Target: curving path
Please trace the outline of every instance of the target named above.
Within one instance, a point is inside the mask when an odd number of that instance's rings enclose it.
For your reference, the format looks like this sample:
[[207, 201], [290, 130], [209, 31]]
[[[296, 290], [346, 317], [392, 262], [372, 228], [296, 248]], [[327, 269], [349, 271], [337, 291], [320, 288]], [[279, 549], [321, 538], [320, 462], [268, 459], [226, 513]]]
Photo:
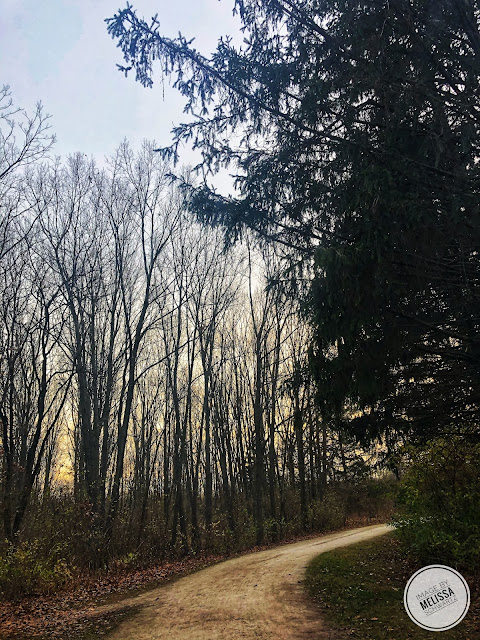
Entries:
[[306, 639], [325, 640], [332, 637], [304, 595], [302, 583], [306, 566], [311, 559], [320, 553], [382, 535], [390, 529], [384, 525], [376, 525], [328, 535], [243, 556], [223, 562], [132, 599], [129, 604], [143, 605], [140, 611], [124, 622], [108, 636], [108, 640], [259, 640], [301, 640]]

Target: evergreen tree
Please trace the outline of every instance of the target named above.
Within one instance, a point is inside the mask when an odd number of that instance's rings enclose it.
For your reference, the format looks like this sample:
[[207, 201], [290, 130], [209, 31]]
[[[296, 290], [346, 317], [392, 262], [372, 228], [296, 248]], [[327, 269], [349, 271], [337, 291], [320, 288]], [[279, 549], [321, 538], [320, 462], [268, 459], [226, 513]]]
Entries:
[[363, 438], [400, 431], [428, 436], [435, 430], [467, 429], [477, 435], [480, 353], [479, 314], [479, 148], [480, 5], [474, 0], [235, 0], [246, 40], [240, 49], [224, 38], [210, 57], [203, 56], [181, 34], [175, 39], [163, 38], [157, 18], [147, 23], [129, 6], [107, 20], [109, 33], [117, 40], [125, 59], [124, 73], [132, 69], [143, 86], [151, 86], [157, 60], [160, 74], [175, 77], [175, 85], [186, 98], [186, 112], [193, 115], [192, 121], [174, 128], [173, 145], [162, 153], [176, 157], [179, 143], [189, 142], [202, 153], [204, 171], [229, 167], [236, 177], [237, 195], [223, 196], [205, 185], [191, 189], [190, 205], [203, 221], [223, 225], [234, 239], [245, 225], [264, 237], [289, 246], [296, 275], [313, 270], [312, 284], [305, 302], [316, 330], [311, 359], [325, 413], [341, 416], [347, 398], [349, 410], [362, 410], [352, 426]]

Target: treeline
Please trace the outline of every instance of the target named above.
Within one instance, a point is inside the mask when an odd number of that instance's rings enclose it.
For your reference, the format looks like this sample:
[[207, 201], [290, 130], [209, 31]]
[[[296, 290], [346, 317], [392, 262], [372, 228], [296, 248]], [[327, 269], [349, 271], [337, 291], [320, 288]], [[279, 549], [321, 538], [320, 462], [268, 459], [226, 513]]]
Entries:
[[[187, 213], [182, 192], [171, 183], [168, 166], [147, 142], [136, 154], [125, 141], [102, 169], [79, 153], [62, 162], [20, 162], [4, 174], [2, 207], [0, 416], [2, 432], [2, 510], [4, 534], [11, 550], [25, 543], [44, 546], [41, 554], [54, 564], [68, 558], [77, 566], [99, 568], [121, 557], [148, 559], [210, 548], [225, 551], [273, 540], [302, 531], [340, 526], [350, 512], [375, 517], [381, 501], [376, 484], [357, 484], [372, 473], [365, 456], [339, 427], [322, 421], [315, 404], [315, 392], [308, 366], [309, 329], [295, 301], [278, 285], [284, 266], [281, 256], [246, 237], [242, 245], [227, 250], [222, 231], [203, 227]], [[355, 480], [350, 489], [340, 481]]]

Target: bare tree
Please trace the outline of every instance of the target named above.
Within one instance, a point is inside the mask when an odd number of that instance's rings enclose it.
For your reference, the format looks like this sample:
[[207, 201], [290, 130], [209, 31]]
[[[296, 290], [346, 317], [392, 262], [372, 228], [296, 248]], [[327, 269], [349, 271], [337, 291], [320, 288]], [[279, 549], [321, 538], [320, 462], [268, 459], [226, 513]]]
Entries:
[[[126, 442], [131, 415], [135, 388], [138, 378], [137, 364], [141, 348], [147, 334], [159, 319], [148, 316], [152, 308], [159, 309], [154, 303], [162, 299], [168, 289], [170, 277], [159, 267], [171, 237], [177, 226], [181, 211], [181, 200], [178, 193], [171, 188], [168, 176], [168, 167], [154, 151], [155, 144], [145, 142], [136, 157], [126, 142], [121, 145], [115, 161], [119, 168], [120, 178], [126, 181], [130, 195], [128, 209], [123, 209], [118, 216], [111, 217], [116, 249], [116, 258], [120, 280], [121, 298], [126, 338], [126, 363], [118, 413], [116, 455], [115, 467], [108, 518], [110, 528], [117, 512], [120, 494], [120, 486], [123, 475]], [[130, 245], [130, 252], [124, 250], [127, 240]]]
[[23, 243], [3, 257], [8, 263], [8, 268], [1, 272], [0, 289], [1, 302], [0, 329], [1, 352], [0, 369], [0, 418], [2, 425], [3, 469], [4, 474], [3, 493], [3, 520], [6, 537], [12, 542], [16, 542], [30, 498], [33, 487], [40, 474], [48, 449], [55, 435], [55, 428], [60, 418], [72, 378], [68, 366], [64, 368], [56, 350], [64, 325], [62, 315], [58, 312], [59, 292], [36, 249], [24, 239]]
[[25, 199], [25, 185], [23, 181], [24, 170], [46, 158], [55, 141], [55, 136], [50, 133], [50, 116], [44, 113], [41, 103], [37, 103], [33, 115], [14, 105], [9, 86], [5, 84], [0, 90], [0, 261], [31, 229], [35, 221], [32, 204]]

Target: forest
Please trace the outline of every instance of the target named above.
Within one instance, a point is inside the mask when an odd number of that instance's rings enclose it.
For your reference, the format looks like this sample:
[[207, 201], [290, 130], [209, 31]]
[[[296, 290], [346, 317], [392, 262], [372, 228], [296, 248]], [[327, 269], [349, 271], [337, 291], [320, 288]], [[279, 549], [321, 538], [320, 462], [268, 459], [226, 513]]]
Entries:
[[[85, 569], [107, 569], [112, 560], [124, 559], [133, 565], [207, 549], [227, 552], [306, 531], [343, 525], [347, 514], [357, 510], [355, 490], [337, 495], [342, 479], [362, 480], [369, 475], [367, 458], [341, 431], [321, 420], [307, 363], [310, 330], [295, 301], [280, 286], [284, 256], [246, 237], [241, 246], [226, 248], [221, 231], [202, 227], [185, 208], [185, 197], [169, 176], [170, 168], [148, 141], [136, 154], [125, 141], [102, 170], [80, 153], [49, 165], [42, 158], [51, 142], [47, 121], [40, 110], [27, 121], [21, 150], [4, 138], [1, 199], [8, 213], [2, 220], [1, 320], [2, 324], [1, 407], [3, 457], [2, 512], [5, 537], [15, 559], [21, 552], [44, 555], [44, 566], [37, 567], [39, 581], [68, 580], [70, 565]], [[375, 488], [361, 485], [368, 502], [360, 505], [358, 515], [376, 516]], [[4, 89], [4, 114], [11, 108], [9, 90]], [[10, 119], [12, 129], [25, 123]], [[3, 577], [8, 590], [8, 565]]]
[[[222, 38], [211, 57], [204, 56], [181, 34], [173, 40], [162, 35], [159, 18], [144, 21], [130, 4], [105, 21], [108, 32], [119, 49], [119, 71], [148, 87], [168, 77], [185, 100], [186, 122], [173, 128], [171, 146], [160, 149], [152, 139], [136, 150], [125, 139], [102, 166], [80, 152], [54, 160], [55, 141], [49, 118], [39, 103], [34, 113], [18, 109], [9, 85], [0, 94], [0, 350], [1, 506], [4, 535], [0, 557], [0, 590], [8, 597], [61, 587], [82, 572], [108, 572], [112, 566], [135, 567], [208, 552], [227, 554], [353, 523], [393, 522], [404, 546], [424, 561], [477, 567], [480, 557], [478, 380], [480, 359], [479, 316], [479, 9], [476, 1], [384, 1], [236, 0], [233, 7], [242, 22], [245, 39], [241, 48]], [[223, 194], [204, 179], [222, 169], [231, 172], [232, 192]], [[198, 167], [180, 166], [180, 145], [191, 144], [202, 156]]]

